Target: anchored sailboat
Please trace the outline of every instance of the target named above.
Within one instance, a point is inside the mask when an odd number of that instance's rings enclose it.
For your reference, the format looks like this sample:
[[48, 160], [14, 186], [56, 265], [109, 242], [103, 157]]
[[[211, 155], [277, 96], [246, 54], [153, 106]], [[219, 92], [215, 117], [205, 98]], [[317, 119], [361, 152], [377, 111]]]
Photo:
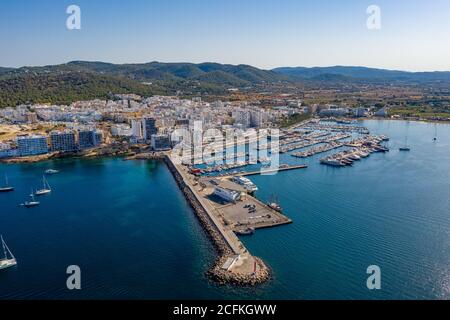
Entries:
[[48, 182], [45, 178], [45, 176], [43, 176], [43, 188], [38, 190], [37, 189], [35, 193], [33, 193], [37, 196], [44, 195], [52, 192], [51, 188]]
[[408, 140], [409, 126], [409, 122], [408, 120], [406, 127], [405, 141], [405, 145], [404, 146], [399, 148], [399, 151], [409, 151], [411, 150], [409, 146], [408, 145]]
[[30, 194], [31, 200], [32, 201], [27, 201], [21, 204], [21, 205], [26, 207], [27, 208], [38, 206], [40, 203], [40, 202], [35, 200], [33, 192]]
[[404, 146], [399, 148], [400, 151], [409, 151], [411, 150], [409, 146], [408, 145], [407, 141], [408, 141], [406, 136], [405, 140], [405, 144]]
[[278, 197], [274, 194], [273, 193], [268, 203], [267, 204], [270, 208], [276, 211], [281, 213], [283, 211], [280, 205], [279, 206]]
[[7, 246], [2, 236], [0, 236], [4, 253], [4, 258], [2, 259], [0, 259], [0, 270], [15, 266], [16, 264], [17, 266], [17, 262], [14, 256]]
[[14, 190], [14, 187], [10, 186], [8, 182], [8, 178], [6, 174], [5, 175], [5, 185], [2, 187], [0, 187], [0, 192], [9, 192]]

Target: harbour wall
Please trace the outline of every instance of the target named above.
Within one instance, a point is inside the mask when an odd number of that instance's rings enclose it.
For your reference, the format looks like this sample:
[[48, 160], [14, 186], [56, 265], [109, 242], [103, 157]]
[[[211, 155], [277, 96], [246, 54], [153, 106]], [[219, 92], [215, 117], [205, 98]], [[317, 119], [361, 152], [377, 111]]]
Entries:
[[237, 256], [233, 249], [211, 219], [205, 209], [196, 197], [189, 186], [185, 182], [183, 177], [173, 163], [169, 156], [165, 155], [162, 159], [165, 163], [172, 174], [180, 189], [189, 203], [200, 222], [203, 228], [215, 247], [218, 255], [212, 268], [208, 270], [207, 275], [209, 278], [221, 284], [232, 284], [244, 286], [253, 286], [268, 281], [271, 274], [270, 270], [262, 260], [256, 257], [253, 257], [258, 266], [258, 273], [251, 275], [244, 275], [231, 272], [223, 269], [222, 267], [228, 259]]

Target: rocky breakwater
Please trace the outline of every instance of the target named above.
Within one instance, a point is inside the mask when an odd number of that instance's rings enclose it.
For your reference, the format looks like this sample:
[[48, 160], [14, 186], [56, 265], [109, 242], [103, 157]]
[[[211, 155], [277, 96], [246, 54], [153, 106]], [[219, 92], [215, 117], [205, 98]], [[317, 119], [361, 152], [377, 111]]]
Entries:
[[255, 261], [257, 265], [257, 269], [256, 273], [252, 274], [244, 274], [232, 272], [223, 269], [222, 267], [229, 257], [230, 256], [219, 256], [214, 265], [207, 273], [208, 277], [216, 282], [220, 284], [232, 284], [240, 286], [255, 286], [263, 283], [269, 280], [271, 276], [270, 269], [266, 265], [261, 259], [256, 257], [252, 257]]

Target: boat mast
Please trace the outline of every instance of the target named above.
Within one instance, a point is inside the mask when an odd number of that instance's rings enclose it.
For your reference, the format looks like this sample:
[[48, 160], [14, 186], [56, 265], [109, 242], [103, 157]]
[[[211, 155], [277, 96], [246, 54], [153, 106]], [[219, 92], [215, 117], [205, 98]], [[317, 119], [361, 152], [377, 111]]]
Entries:
[[7, 255], [7, 251], [10, 254], [11, 258], [11, 259], [15, 260], [15, 258], [11, 251], [4, 240], [3, 239], [1, 236], [1, 240], [3, 245], [5, 256], [5, 257], [8, 261]]
[[5, 243], [2, 236], [0, 236], [2, 243], [4, 254], [6, 260], [7, 258], [7, 252], [6, 248]]
[[51, 190], [51, 188], [48, 182], [45, 177], [46, 176], [43, 176], [44, 188], [45, 189]]

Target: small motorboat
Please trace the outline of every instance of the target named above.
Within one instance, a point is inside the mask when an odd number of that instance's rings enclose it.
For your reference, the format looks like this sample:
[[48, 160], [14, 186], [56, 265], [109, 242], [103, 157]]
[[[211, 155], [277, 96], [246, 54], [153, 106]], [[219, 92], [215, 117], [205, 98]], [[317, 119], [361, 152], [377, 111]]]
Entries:
[[33, 192], [31, 195], [30, 193], [31, 201], [27, 201], [21, 204], [23, 206], [27, 208], [35, 207], [36, 206], [40, 205], [40, 202], [35, 200]]
[[49, 169], [45, 171], [46, 174], [51, 175], [59, 173], [59, 170], [51, 169]]

